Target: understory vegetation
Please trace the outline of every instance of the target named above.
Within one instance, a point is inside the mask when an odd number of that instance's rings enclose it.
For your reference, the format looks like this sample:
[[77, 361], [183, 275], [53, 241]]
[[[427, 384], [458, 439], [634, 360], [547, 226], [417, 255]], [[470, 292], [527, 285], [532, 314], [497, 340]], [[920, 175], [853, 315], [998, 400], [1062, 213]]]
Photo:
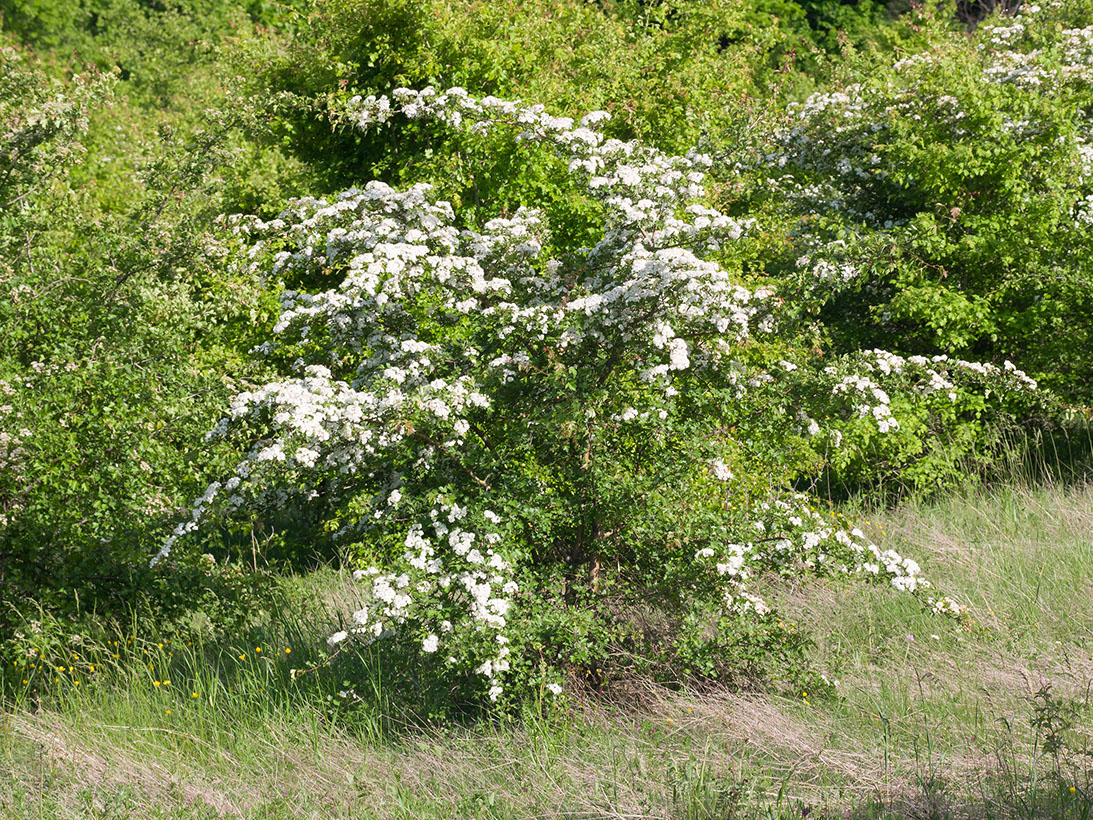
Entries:
[[1091, 532], [1093, 435], [1093, 13], [1085, 0], [910, 4], [839, 0], [470, 0], [0, 0], [0, 750], [0, 812], [18, 817], [738, 817], [1090, 817], [1093, 813]]
[[884, 512], [858, 510], [864, 527], [939, 568], [939, 581], [966, 594], [977, 618], [962, 625], [938, 619], [881, 590], [825, 584], [786, 589], [778, 601], [790, 619], [813, 626], [814, 660], [839, 678], [835, 697], [808, 690], [765, 692], [697, 688], [680, 692], [644, 680], [607, 691], [532, 698], [516, 713], [474, 723], [423, 721], [412, 671], [392, 665], [370, 649], [352, 649], [321, 670], [292, 678], [292, 671], [324, 663], [324, 634], [353, 612], [357, 589], [348, 573], [328, 569], [293, 580], [284, 592], [292, 606], [279, 607], [226, 641], [205, 643], [155, 635], [140, 618], [118, 625], [103, 642], [57, 634], [67, 654], [54, 654], [33, 687], [25, 684], [26, 667], [4, 669], [5, 683], [17, 691], [0, 732], [0, 804], [12, 818], [127, 817], [213, 818], [630, 817], [706, 818], [860, 817], [1089, 818], [1093, 609], [1088, 595], [1092, 498], [1088, 487], [1036, 487], [1014, 482], [1007, 487]]

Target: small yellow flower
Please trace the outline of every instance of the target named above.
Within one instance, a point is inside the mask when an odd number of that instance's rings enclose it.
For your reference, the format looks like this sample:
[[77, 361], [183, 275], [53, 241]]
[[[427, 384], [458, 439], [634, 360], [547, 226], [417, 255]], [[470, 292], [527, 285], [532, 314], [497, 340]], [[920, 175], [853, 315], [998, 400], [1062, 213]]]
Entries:
[[90, 671], [93, 672], [95, 671], [95, 665], [93, 664], [91, 665], [90, 666]]
[[80, 681], [76, 680], [78, 681], [74, 681], [74, 685], [78, 687], [80, 685]]
[[171, 709], [167, 709], [166, 712], [169, 716], [172, 712], [172, 710]]
[[168, 680], [164, 680], [163, 683], [165, 686], [169, 686], [170, 685], [170, 681]]
[[245, 655], [243, 654], [241, 654], [238, 656], [239, 660], [243, 660], [245, 659]]
[[262, 652], [261, 647], [255, 647], [255, 650], [253, 650], [257, 653], [258, 653]]
[[197, 692], [193, 692], [191, 696], [195, 699], [199, 697], [199, 695]]
[[161, 684], [161, 682], [157, 680], [156, 679], [153, 683], [155, 687], [159, 687]]
[[285, 648], [284, 652], [286, 653], [284, 654], [289, 654], [291, 653], [291, 649], [289, 648]]
[[1070, 787], [1069, 788], [1069, 793], [1074, 794], [1076, 791], [1076, 787], [1072, 786]]

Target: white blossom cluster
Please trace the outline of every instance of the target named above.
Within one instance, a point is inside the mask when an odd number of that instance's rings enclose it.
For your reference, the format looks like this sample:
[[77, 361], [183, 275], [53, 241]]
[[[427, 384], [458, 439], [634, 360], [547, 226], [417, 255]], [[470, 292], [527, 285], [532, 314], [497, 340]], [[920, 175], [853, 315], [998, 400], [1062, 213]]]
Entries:
[[964, 615], [967, 611], [967, 606], [959, 603], [946, 596], [938, 598], [928, 598], [927, 602], [935, 614], [957, 617]]
[[859, 402], [855, 408], [859, 416], [864, 417], [870, 416], [875, 419], [880, 434], [899, 429], [899, 421], [892, 417], [889, 395], [867, 376], [852, 375], [844, 377], [834, 385], [832, 392], [836, 395], [853, 393], [857, 395]]
[[1083, 226], [1093, 226], [1093, 194], [1089, 194], [1075, 204], [1073, 211], [1073, 215], [1077, 224]]
[[[805, 211], [842, 214], [868, 222], [873, 222], [873, 214], [860, 211], [854, 204], [863, 189], [888, 177], [888, 170], [873, 149], [888, 128], [886, 117], [877, 115], [874, 91], [855, 83], [838, 92], [813, 94], [802, 103], [791, 103], [786, 107], [791, 124], [776, 134], [776, 149], [759, 158], [756, 167], [762, 170], [768, 187]], [[853, 278], [852, 272], [824, 260], [815, 262], [817, 279], [843, 281]], [[797, 264], [804, 267], [813, 261], [806, 256]], [[816, 121], [825, 123], [822, 129], [814, 128]]]
[[[7, 380], [0, 379], [0, 470], [11, 480], [22, 481], [25, 477], [25, 445], [32, 432], [27, 428], [21, 411], [16, 409], [10, 402], [17, 394], [16, 388]], [[8, 498], [4, 509], [0, 514], [0, 527], [7, 525], [11, 514], [19, 511], [22, 505], [17, 495], [13, 494]]]
[[1078, 28], [1060, 28], [1058, 32], [1058, 48], [1044, 49], [1036, 36], [1047, 26], [1054, 26], [1052, 22], [1044, 19], [1044, 11], [1064, 9], [1065, 3], [1055, 1], [1042, 6], [1035, 4], [1019, 7], [1007, 22], [989, 21], [982, 26], [983, 38], [980, 48], [989, 53], [991, 59], [984, 71], [985, 77], [993, 82], [1008, 83], [1031, 89], [1050, 89], [1064, 83], [1087, 84], [1093, 80], [1093, 26]]
[[[518, 139], [554, 145], [567, 159], [569, 171], [584, 187], [589, 196], [604, 203], [608, 211], [603, 239], [586, 253], [588, 273], [579, 286], [558, 294], [556, 277], [525, 283], [539, 287], [529, 295], [546, 302], [538, 315], [519, 318], [540, 321], [544, 332], [552, 325], [566, 324], [562, 337], [564, 345], [577, 344], [589, 336], [596, 340], [608, 336], [626, 341], [645, 337], [650, 318], [644, 309], [657, 308], [660, 330], [654, 337], [670, 355], [666, 370], [682, 370], [689, 344], [676, 331], [676, 326], [689, 325], [693, 334], [709, 330], [730, 341], [748, 336], [753, 318], [769, 316], [770, 288], [751, 292], [735, 283], [718, 264], [700, 259], [696, 251], [718, 250], [722, 243], [739, 239], [751, 223], [737, 221], [702, 203], [704, 171], [713, 163], [710, 157], [694, 151], [685, 156], [670, 156], [640, 142], [609, 139], [592, 127], [610, 115], [594, 111], [576, 124], [571, 118], [550, 116], [541, 105], [524, 106], [490, 97], [476, 99], [457, 87], [439, 94], [429, 87], [419, 92], [401, 88], [393, 92], [394, 104], [385, 97], [350, 100], [351, 117], [364, 128], [400, 113], [413, 118], [433, 118], [479, 130], [507, 125], [519, 130]], [[581, 322], [570, 320], [579, 313]]]
[[1001, 368], [990, 363], [972, 362], [944, 355], [904, 357], [880, 348], [862, 352], [854, 361], [855, 373], [838, 378], [838, 368], [831, 366], [825, 369], [826, 374], [837, 379], [832, 389], [833, 395], [855, 396], [854, 410], [859, 417], [872, 417], [880, 433], [899, 430], [899, 421], [892, 414], [890, 393], [869, 375], [879, 378], [899, 376], [900, 387], [923, 397], [942, 393], [949, 402], [957, 402], [959, 388], [976, 389], [976, 382], [987, 382], [988, 386], [1014, 392], [1038, 390], [1037, 382], [1007, 359]]
[[[947, 129], [955, 142], [993, 137], [982, 133], [983, 123], [970, 124], [971, 117], [955, 94], [940, 92], [931, 81], [945, 55], [926, 52], [905, 56], [892, 64], [897, 80], [885, 83], [853, 84], [835, 92], [819, 92], [786, 107], [790, 122], [776, 137], [776, 148], [762, 157], [756, 167], [762, 169], [767, 186], [801, 208], [802, 213], [841, 214], [884, 231], [899, 225], [901, 221], [872, 211], [870, 203], [883, 201], [891, 175], [898, 170], [883, 150], [899, 121], [921, 122], [934, 129]], [[998, 15], [983, 23], [978, 32], [980, 59], [976, 69], [987, 82], [1011, 85], [1041, 95], [1066, 86], [1080, 90], [1093, 83], [1093, 26], [1065, 28], [1044, 16], [1048, 11], [1063, 8], [1064, 2], [1022, 6], [1011, 16]], [[1002, 112], [1001, 130], [1025, 141], [1046, 131], [1051, 124]], [[1078, 130], [1058, 136], [1084, 157], [1090, 152], [1085, 147], [1093, 137], [1093, 116], [1079, 107], [1075, 120]], [[819, 263], [816, 277], [829, 279], [846, 274]], [[1085, 225], [1087, 209], [1081, 203], [1074, 211], [1079, 225]]]
[[[917, 562], [890, 549], [883, 550], [870, 540], [860, 528], [845, 528], [828, 519], [809, 506], [809, 498], [801, 493], [787, 498], [762, 503], [755, 512], [754, 529], [757, 539], [743, 543], [731, 543], [700, 549], [695, 556], [696, 561], [708, 563], [724, 583], [725, 603], [733, 609], [765, 615], [770, 609], [763, 599], [749, 592], [746, 585], [748, 579], [766, 571], [795, 576], [802, 567], [817, 575], [856, 575], [886, 582], [899, 591], [913, 593], [931, 588]], [[956, 603], [952, 609], [935, 609], [942, 614], [961, 614], [963, 610]]]
[[989, 379], [996, 384], [1004, 385], [1008, 390], [1038, 390], [1038, 383], [1007, 359], [1001, 368], [990, 363], [972, 362], [942, 354], [930, 357], [920, 356], [905, 357], [883, 350], [876, 349], [864, 352], [861, 366], [870, 371], [875, 370], [885, 374], [915, 373], [921, 384], [916, 388], [917, 392], [928, 393], [950, 390], [954, 386], [951, 379], [970, 374]]
[[[384, 572], [376, 566], [354, 572], [355, 580], [369, 582], [368, 604], [352, 614], [352, 627], [333, 636], [339, 642], [352, 634], [365, 634], [378, 638], [405, 625], [409, 618], [421, 622], [433, 622], [437, 631], [427, 631], [421, 645], [421, 652], [432, 654], [441, 650], [446, 635], [457, 629], [470, 629], [493, 636], [487, 643], [493, 649], [473, 670], [486, 680], [489, 698], [494, 701], [502, 692], [501, 677], [509, 668], [509, 642], [503, 631], [513, 598], [519, 587], [513, 576], [513, 565], [497, 551], [503, 537], [491, 528], [501, 522], [500, 516], [487, 509], [482, 514], [487, 529], [480, 533], [466, 528], [467, 507], [438, 500], [430, 512], [428, 525], [412, 525], [405, 538], [404, 569], [398, 572]], [[435, 617], [438, 611], [449, 614], [455, 621]]]

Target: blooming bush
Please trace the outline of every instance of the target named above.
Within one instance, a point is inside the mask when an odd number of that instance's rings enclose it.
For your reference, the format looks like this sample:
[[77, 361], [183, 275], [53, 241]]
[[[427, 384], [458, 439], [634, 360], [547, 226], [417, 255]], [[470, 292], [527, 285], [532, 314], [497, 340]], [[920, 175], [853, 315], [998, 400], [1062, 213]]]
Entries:
[[994, 16], [969, 36], [926, 16], [919, 18], [924, 45], [905, 57], [862, 60], [849, 66], [843, 86], [812, 95], [789, 109], [789, 122], [774, 135], [774, 146], [753, 164], [756, 198], [778, 203], [771, 210], [791, 219], [791, 253], [770, 259], [770, 267], [816, 295], [811, 307], [837, 350], [883, 347], [908, 355], [931, 355], [938, 351], [1001, 364], [1007, 357], [1074, 403], [1089, 403], [1093, 375], [1092, 270], [1089, 255], [1093, 118], [1093, 22], [1088, 3], [1057, 1], [1024, 5], [1012, 16]]
[[284, 369], [284, 378], [240, 393], [209, 438], [245, 452], [232, 474], [212, 484], [152, 561], [168, 557], [178, 539], [215, 520], [309, 506], [321, 511], [318, 531], [330, 532], [360, 564], [363, 605], [330, 641], [364, 640], [409, 653], [438, 686], [488, 698], [637, 670], [670, 678], [795, 670], [802, 637], [778, 618], [752, 582], [776, 577], [847, 576], [888, 585], [944, 613], [959, 614], [959, 604], [933, 596], [915, 561], [874, 544], [863, 531], [824, 517], [790, 482], [820, 466], [822, 450], [839, 450], [845, 436], [898, 437], [905, 417], [926, 419], [979, 396], [984, 378], [996, 394], [1031, 392], [1036, 384], [1019, 371], [946, 358], [906, 358], [875, 350], [835, 360], [806, 352], [778, 322], [789, 305], [773, 288], [744, 281], [737, 249], [752, 226], [709, 207], [703, 183], [712, 159], [701, 153], [670, 156], [641, 143], [607, 139], [596, 127], [607, 115], [596, 111], [576, 123], [533, 106], [428, 89], [353, 100], [343, 115], [361, 129], [382, 128], [391, 117], [430, 118], [474, 135], [506, 129], [519, 141], [564, 160], [572, 184], [597, 215], [599, 241], [587, 248], [553, 237], [557, 255], [544, 254], [550, 228], [541, 211], [524, 208], [460, 230], [452, 207], [423, 184], [400, 191], [376, 181], [329, 199], [300, 199], [275, 219], [234, 218], [240, 263], [287, 281], [319, 284], [312, 290], [286, 289], [274, 336], [257, 351]]

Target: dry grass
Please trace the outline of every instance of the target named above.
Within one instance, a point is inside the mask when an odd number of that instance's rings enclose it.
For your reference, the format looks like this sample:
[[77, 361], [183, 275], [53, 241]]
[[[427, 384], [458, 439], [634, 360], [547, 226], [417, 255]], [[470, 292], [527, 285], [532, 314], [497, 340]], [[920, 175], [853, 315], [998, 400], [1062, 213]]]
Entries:
[[[208, 772], [171, 769], [153, 755], [142, 753], [139, 743], [133, 744], [136, 748], [126, 749], [114, 743], [92, 745], [72, 727], [49, 716], [17, 712], [5, 716], [6, 729], [33, 749], [36, 766], [26, 765], [12, 771], [13, 776], [25, 789], [42, 791], [47, 780], [62, 783], [66, 794], [60, 795], [60, 802], [71, 805], [88, 802], [93, 810], [105, 813], [111, 793], [117, 786], [135, 788], [148, 802], [162, 805], [207, 806], [221, 816], [244, 816], [242, 807], [252, 795], [232, 795], [227, 783], [209, 782]], [[158, 730], [148, 727], [127, 727], [127, 731], [137, 734], [152, 734]]]

